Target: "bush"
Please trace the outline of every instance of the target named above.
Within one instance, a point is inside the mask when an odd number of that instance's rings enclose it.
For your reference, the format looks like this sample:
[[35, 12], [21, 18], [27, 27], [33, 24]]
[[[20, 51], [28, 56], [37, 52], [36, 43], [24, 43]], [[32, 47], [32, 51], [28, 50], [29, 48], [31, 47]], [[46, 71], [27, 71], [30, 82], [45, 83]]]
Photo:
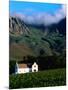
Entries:
[[9, 64], [9, 74], [11, 74], [15, 73], [15, 69], [16, 61], [10, 61]]
[[53, 70], [49, 70], [41, 72], [30, 73], [24, 74], [10, 75], [9, 80], [9, 87], [10, 89], [23, 88], [37, 87], [42, 87], [55, 86], [66, 85], [66, 74], [65, 69], [57, 69]]
[[39, 70], [54, 69], [59, 68], [65, 68], [66, 66], [66, 57], [62, 55], [58, 55], [60, 56], [38, 56], [37, 58], [38, 62], [37, 60], [39, 66]]

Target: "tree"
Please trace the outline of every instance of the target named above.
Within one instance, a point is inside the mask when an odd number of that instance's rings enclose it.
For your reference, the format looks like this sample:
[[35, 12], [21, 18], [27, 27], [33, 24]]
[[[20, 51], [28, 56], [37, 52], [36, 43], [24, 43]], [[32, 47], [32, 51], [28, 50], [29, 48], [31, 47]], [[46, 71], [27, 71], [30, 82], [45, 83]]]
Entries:
[[15, 73], [15, 69], [16, 61], [10, 61], [9, 64], [9, 74], [11, 74]]

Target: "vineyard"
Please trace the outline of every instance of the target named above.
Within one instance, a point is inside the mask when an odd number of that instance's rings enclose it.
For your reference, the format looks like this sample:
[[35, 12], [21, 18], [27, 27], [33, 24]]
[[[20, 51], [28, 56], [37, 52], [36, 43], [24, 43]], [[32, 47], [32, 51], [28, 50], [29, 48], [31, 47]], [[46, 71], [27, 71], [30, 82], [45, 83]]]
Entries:
[[9, 76], [9, 81], [10, 79], [9, 84], [9, 88], [11, 89], [15, 88], [13, 89], [20, 88], [26, 88], [39, 87], [43, 87], [56, 86], [61, 86], [66, 85], [66, 71], [63, 67], [63, 69], [57, 69], [42, 71], [36, 72], [34, 73], [20, 74], [15, 75], [15, 74]]

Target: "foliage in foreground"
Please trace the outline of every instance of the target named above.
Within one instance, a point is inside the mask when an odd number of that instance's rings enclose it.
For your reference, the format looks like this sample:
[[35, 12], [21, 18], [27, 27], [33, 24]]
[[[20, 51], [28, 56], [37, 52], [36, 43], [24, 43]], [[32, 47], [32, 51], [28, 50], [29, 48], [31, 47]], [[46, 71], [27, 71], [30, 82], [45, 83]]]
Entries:
[[49, 70], [40, 72], [30, 73], [25, 74], [21, 74], [13, 75], [15, 74], [11, 75], [10, 74], [9, 80], [9, 84], [10, 82], [9, 87], [10, 88], [24, 88], [37, 87], [41, 87], [54, 86], [59, 86], [66, 85], [66, 73], [65, 69], [55, 69], [53, 70]]

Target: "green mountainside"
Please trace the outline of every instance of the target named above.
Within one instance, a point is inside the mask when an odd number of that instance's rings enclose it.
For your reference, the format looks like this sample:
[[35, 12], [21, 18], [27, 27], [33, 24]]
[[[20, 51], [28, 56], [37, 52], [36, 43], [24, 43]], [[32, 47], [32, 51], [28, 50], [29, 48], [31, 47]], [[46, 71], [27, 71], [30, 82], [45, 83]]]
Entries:
[[26, 25], [20, 18], [16, 17], [10, 17], [9, 20], [9, 29], [10, 45], [10, 60], [20, 60], [25, 56], [29, 55], [34, 56], [38, 56], [40, 51], [43, 50], [45, 52], [45, 56], [60, 55], [62, 53], [64, 53], [66, 47], [65, 43], [66, 45], [66, 40], [65, 42], [66, 38], [65, 35], [59, 32], [59, 31], [56, 27], [55, 29], [49, 28], [45, 28], [45, 30], [42, 30], [42, 28], [38, 28], [34, 26], [35, 27], [28, 25]]

